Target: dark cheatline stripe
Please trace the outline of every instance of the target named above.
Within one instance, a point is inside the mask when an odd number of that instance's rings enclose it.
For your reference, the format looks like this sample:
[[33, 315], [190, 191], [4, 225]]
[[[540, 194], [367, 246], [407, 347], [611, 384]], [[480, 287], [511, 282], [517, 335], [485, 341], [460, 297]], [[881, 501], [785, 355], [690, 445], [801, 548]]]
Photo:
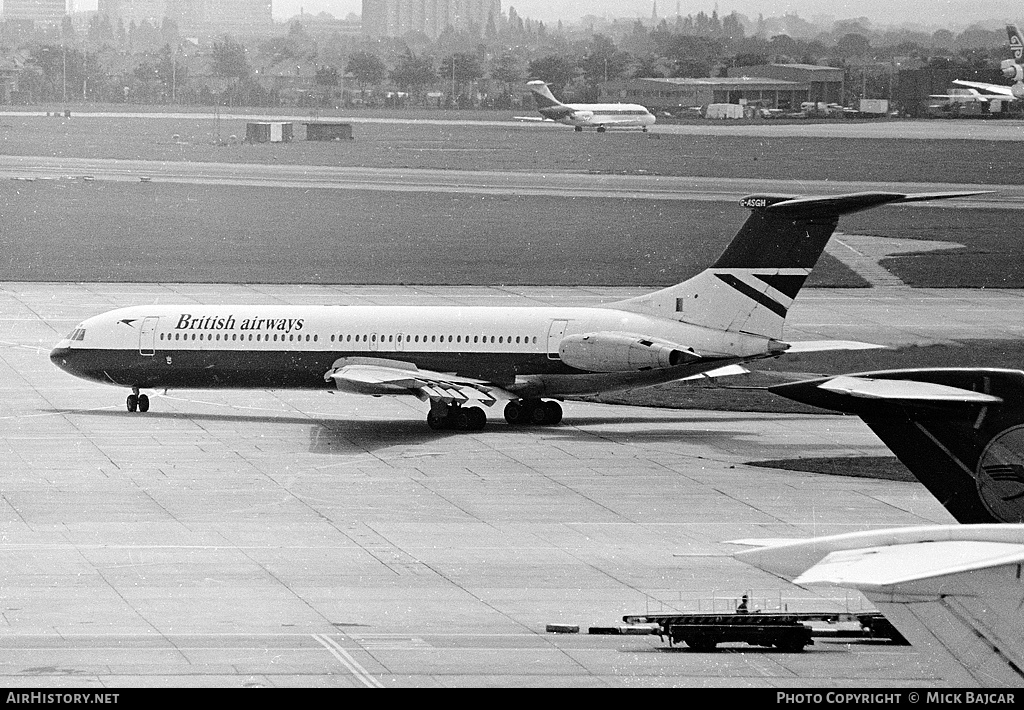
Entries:
[[765, 294], [759, 292], [736, 277], [730, 274], [717, 274], [716, 272], [715, 276], [734, 289], [781, 317], [785, 318], [787, 312], [787, 308], [769, 297]]
[[790, 298], [795, 299], [804, 283], [806, 279], [806, 275], [765, 275], [753, 274], [760, 280], [766, 283], [773, 288]]

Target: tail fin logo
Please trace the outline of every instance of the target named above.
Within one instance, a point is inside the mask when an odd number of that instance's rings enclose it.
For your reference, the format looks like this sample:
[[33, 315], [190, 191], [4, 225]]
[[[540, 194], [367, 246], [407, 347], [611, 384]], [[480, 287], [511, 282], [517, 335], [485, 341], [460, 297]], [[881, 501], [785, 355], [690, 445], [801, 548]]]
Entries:
[[1020, 32], [1015, 25], [1008, 25], [1007, 29], [1009, 37], [1009, 43], [1012, 55], [1017, 62], [1021, 62], [1024, 57], [1024, 41]]
[[981, 455], [977, 470], [977, 486], [979, 495], [983, 503], [996, 518], [1008, 522], [1021, 522], [1024, 518], [1024, 426], [1017, 426], [1001, 432], [990, 441]]

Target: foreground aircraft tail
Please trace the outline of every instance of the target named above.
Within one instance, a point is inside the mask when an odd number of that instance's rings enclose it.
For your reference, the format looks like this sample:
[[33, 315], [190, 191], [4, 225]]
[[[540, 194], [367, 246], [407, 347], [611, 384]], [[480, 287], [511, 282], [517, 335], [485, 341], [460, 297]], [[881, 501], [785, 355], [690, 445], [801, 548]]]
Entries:
[[980, 194], [973, 192], [914, 194], [864, 192], [837, 196], [803, 197], [780, 195], [756, 195], [746, 197], [739, 203], [753, 212], [725, 251], [711, 267], [683, 283], [643, 296], [612, 304], [612, 308], [653, 314], [691, 324], [725, 331], [750, 334], [780, 340], [787, 312], [834, 231], [841, 216], [888, 204], [953, 198]]
[[1024, 370], [963, 368], [894, 370], [837, 376], [773, 386], [769, 391], [810, 405], [858, 415], [960, 523], [1024, 523]]
[[945, 680], [955, 687], [1020, 687], [1024, 682], [1024, 624], [1020, 609], [1024, 601], [1024, 590], [1020, 583], [1020, 571], [1024, 558], [1024, 525], [953, 525], [903, 528], [854, 533], [799, 541], [736, 553], [735, 557], [770, 573], [792, 579], [802, 587], [835, 586], [860, 590], [916, 649], [925, 654]]

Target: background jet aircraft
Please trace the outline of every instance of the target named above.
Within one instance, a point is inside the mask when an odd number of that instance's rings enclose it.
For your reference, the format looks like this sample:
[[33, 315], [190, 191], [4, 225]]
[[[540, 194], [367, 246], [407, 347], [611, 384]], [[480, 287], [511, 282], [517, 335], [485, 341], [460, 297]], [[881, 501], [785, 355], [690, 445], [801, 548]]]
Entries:
[[960, 523], [1024, 523], [1024, 370], [956, 368], [881, 371], [822, 378], [768, 387], [773, 392], [802, 403], [858, 415]]
[[[805, 587], [824, 585], [856, 589], [862, 592], [911, 644], [929, 658], [944, 679], [955, 687], [1024, 687], [1024, 588], [1020, 578], [1024, 557], [1024, 525], [957, 525], [889, 529], [770, 544], [735, 554], [736, 558]], [[768, 541], [739, 541], [733, 543], [763, 545]]]
[[649, 125], [653, 125], [657, 119], [645, 107], [635, 104], [612, 103], [608, 104], [564, 104], [556, 99], [545, 82], [539, 79], [526, 84], [532, 92], [542, 119], [526, 119], [518, 117], [522, 120], [549, 120], [573, 126], [576, 131], [581, 131], [586, 127], [594, 127], [599, 132], [603, 132], [609, 127], [619, 128], [638, 127], [646, 132]]
[[478, 430], [487, 419], [480, 407], [503, 402], [508, 423], [556, 424], [561, 420], [562, 408], [552, 400], [633, 389], [718, 371], [741, 362], [780, 355], [792, 347], [782, 340], [786, 314], [842, 216], [883, 205], [979, 194], [972, 192], [927, 194], [867, 193], [822, 197], [760, 195], [743, 198], [741, 205], [753, 211], [716, 264], [687, 281], [643, 296], [598, 307], [404, 307], [220, 305], [150, 305], [118, 309], [86, 320], [52, 350], [50, 359], [63, 370], [89, 380], [133, 389], [126, 402], [129, 411], [149, 409], [145, 388], [336, 389], [370, 395], [413, 395], [431, 403], [427, 423], [434, 429]]
[[1006, 26], [1012, 58], [1001, 61], [1001, 72], [1008, 79], [1014, 82], [1012, 86], [1000, 85], [962, 80], [955, 80], [951, 83], [961, 86], [968, 87], [971, 91], [967, 93], [953, 93], [941, 95], [932, 95], [931, 98], [946, 98], [952, 101], [979, 101], [983, 102], [994, 101], [1012, 101], [1024, 98], [1024, 68], [1021, 63], [1024, 59], [1024, 37], [1015, 25], [1010, 24]]

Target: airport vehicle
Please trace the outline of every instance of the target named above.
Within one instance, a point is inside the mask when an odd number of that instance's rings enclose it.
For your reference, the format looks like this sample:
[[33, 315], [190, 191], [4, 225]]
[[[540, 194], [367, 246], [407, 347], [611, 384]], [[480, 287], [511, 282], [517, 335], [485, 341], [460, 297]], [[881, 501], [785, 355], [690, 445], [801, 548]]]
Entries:
[[787, 312], [843, 215], [884, 205], [950, 198], [980, 193], [953, 192], [924, 194], [864, 193], [817, 197], [754, 195], [740, 201], [752, 213], [722, 255], [711, 267], [681, 283], [642, 296], [597, 307], [457, 307], [258, 305], [144, 305], [118, 309], [86, 319], [52, 349], [51, 361], [65, 371], [88, 380], [132, 389], [126, 401], [128, 411], [147, 411], [150, 399], [141, 390], [155, 388], [330, 389], [369, 395], [412, 395], [430, 403], [427, 424], [434, 429], [480, 430], [487, 422], [484, 407], [505, 401], [504, 417], [511, 424], [553, 425], [561, 421], [563, 411], [556, 400], [638, 388], [686, 378], [733, 373], [738, 363], [795, 352], [865, 346], [840, 342], [788, 343], [781, 340]]
[[858, 415], [960, 523], [1024, 523], [1024, 371], [992, 368], [939, 368], [890, 370], [819, 378], [772, 386], [769, 391], [806, 404]]
[[793, 541], [739, 540], [732, 542], [755, 547], [734, 555], [739, 559], [802, 586], [830, 585], [859, 590], [874, 604], [909, 642], [930, 659], [945, 679], [955, 687], [1021, 687], [1024, 683], [1024, 617], [1019, 613], [1024, 600], [1020, 577], [1024, 559], [1024, 525], [943, 525], [880, 530]]
[[598, 104], [565, 104], [555, 99], [546, 82], [539, 80], [527, 82], [543, 118], [516, 117], [520, 120], [546, 120], [573, 126], [577, 133], [593, 126], [599, 132], [605, 132], [607, 128], [639, 128], [645, 132], [656, 122], [656, 117], [642, 105], [620, 103]]
[[996, 102], [1013, 101], [1024, 98], [1024, 49], [1024, 37], [1016, 25], [1008, 24], [1006, 28], [1013, 57], [1002, 61], [1000, 66], [1003, 76], [1015, 82], [1010, 86], [962, 80], [955, 80], [951, 83], [968, 88], [967, 92], [931, 95], [931, 98], [944, 98], [952, 102]]
[[889, 639], [902, 643], [904, 639], [879, 612], [790, 612], [682, 613], [661, 613], [623, 616], [623, 622], [632, 625], [655, 625], [659, 627], [658, 635], [669, 640], [670, 645], [684, 644], [698, 651], [712, 651], [719, 643], [740, 642], [756, 646], [773, 647], [790, 652], [801, 652], [808, 645], [813, 644], [814, 631], [811, 624], [815, 622], [830, 624], [857, 621], [861, 626], [860, 638]]

